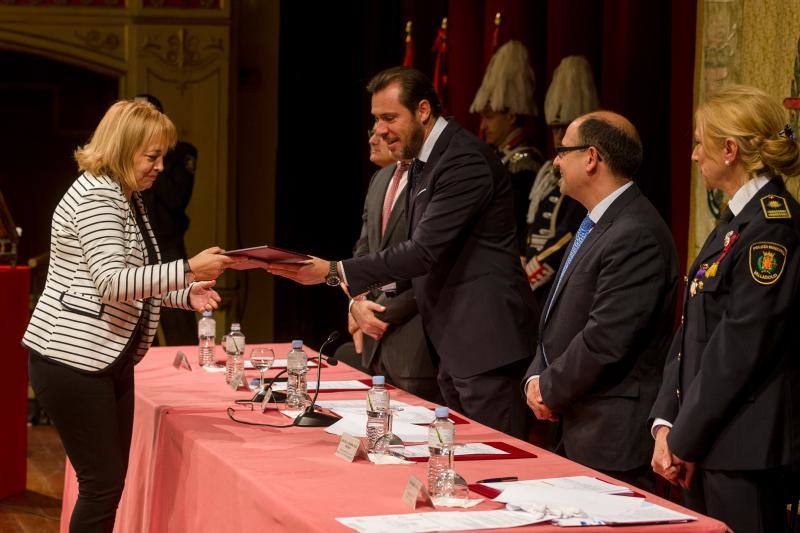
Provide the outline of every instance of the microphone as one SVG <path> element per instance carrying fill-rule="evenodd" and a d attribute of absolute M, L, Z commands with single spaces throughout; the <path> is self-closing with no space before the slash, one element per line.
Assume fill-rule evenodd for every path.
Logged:
<path fill-rule="evenodd" d="M 323 351 L 327 345 L 337 340 L 339 336 L 339 331 L 333 331 L 328 336 L 321 346 L 319 352 L 317 370 L 317 385 L 315 393 L 311 403 L 304 412 L 295 418 L 293 425 L 303 427 L 327 427 L 333 424 L 341 418 L 336 416 L 315 411 L 315 407 L 318 395 L 321 388 L 321 376 L 322 360 L 327 361 L 329 365 L 334 366 L 338 365 L 338 360 L 332 356 L 324 356 Z"/>
<path fill-rule="evenodd" d="M 326 339 L 323 343 L 320 349 L 319 355 L 310 359 L 318 359 L 318 384 L 321 367 L 321 362 L 324 361 L 331 366 L 337 366 L 339 362 L 334 356 L 325 356 L 322 351 L 326 345 L 337 340 L 339 336 L 339 332 L 334 330 Z M 262 389 L 255 394 L 253 398 L 246 402 L 260 403 L 263 401 L 266 390 L 271 388 L 277 379 L 281 376 L 288 373 L 288 366 L 270 379 L 267 386 L 262 385 Z M 286 393 L 274 391 L 272 393 L 271 403 L 283 403 L 286 399 Z M 319 383 L 312 403 L 312 407 L 316 399 L 319 390 Z"/>

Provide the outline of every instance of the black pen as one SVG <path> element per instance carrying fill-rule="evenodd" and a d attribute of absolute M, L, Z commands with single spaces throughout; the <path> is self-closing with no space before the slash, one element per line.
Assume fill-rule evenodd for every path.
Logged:
<path fill-rule="evenodd" d="M 503 482 L 518 481 L 518 476 L 508 476 L 510 477 L 504 477 L 492 478 L 476 481 L 480 484 L 491 483 L 496 483 Z"/>

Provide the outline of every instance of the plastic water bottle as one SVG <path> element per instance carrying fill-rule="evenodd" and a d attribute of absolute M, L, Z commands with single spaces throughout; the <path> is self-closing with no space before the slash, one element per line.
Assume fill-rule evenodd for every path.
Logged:
<path fill-rule="evenodd" d="M 455 437 L 455 425 L 448 419 L 450 410 L 446 407 L 436 407 L 435 412 L 436 419 L 429 425 L 428 434 L 429 453 L 428 472 L 428 488 L 431 496 L 447 496 L 452 489 L 449 479 L 448 473 L 452 468 L 452 447 Z"/>
<path fill-rule="evenodd" d="M 202 317 L 198 323 L 198 337 L 199 341 L 198 356 L 198 364 L 201 366 L 214 366 L 214 356 L 216 325 L 215 321 L 212 317 L 212 311 L 203 311 Z"/>
<path fill-rule="evenodd" d="M 389 443 L 384 439 L 379 443 L 379 439 L 389 433 L 389 417 L 390 397 L 389 392 L 385 387 L 385 376 L 375 375 L 372 379 L 372 387 L 367 394 L 367 416 L 366 433 L 368 441 L 368 452 L 383 452 L 387 448 Z"/>
<path fill-rule="evenodd" d="M 307 383 L 306 381 L 308 356 L 302 348 L 303 344 L 303 340 L 292 340 L 292 348 L 287 355 L 287 367 L 288 373 L 286 407 L 288 409 L 303 409 L 311 403 L 311 399 L 307 393 Z"/>
<path fill-rule="evenodd" d="M 244 373 L 245 336 L 241 331 L 241 327 L 239 323 L 232 323 L 230 333 L 224 337 L 224 347 L 226 354 L 226 383 L 230 384 L 234 375 L 238 372 Z"/>

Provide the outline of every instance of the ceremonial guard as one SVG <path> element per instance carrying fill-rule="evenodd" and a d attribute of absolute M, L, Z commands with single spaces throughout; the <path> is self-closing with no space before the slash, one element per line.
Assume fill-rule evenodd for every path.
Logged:
<path fill-rule="evenodd" d="M 530 64 L 528 51 L 520 42 L 512 40 L 500 47 L 490 61 L 480 87 L 470 109 L 472 113 L 481 113 L 481 132 L 485 141 L 496 149 L 509 174 L 512 185 L 515 217 L 517 224 L 517 244 L 520 256 L 525 257 L 528 201 L 528 195 L 537 173 L 542 165 L 543 157 L 527 137 L 523 129 L 529 117 L 538 116 L 538 111 L 534 100 L 535 76 Z"/>
<path fill-rule="evenodd" d="M 558 270 L 563 254 L 586 213 L 579 203 L 560 192 L 558 176 L 553 166 L 553 161 L 549 160 L 542 165 L 528 194 L 529 201 L 526 220 L 527 227 L 525 257 L 525 270 L 540 311 L 548 295 L 554 273 Z M 578 117 L 595 110 L 599 107 L 597 94 L 590 65 L 584 56 L 570 56 L 563 59 L 554 72 L 552 82 L 545 97 L 545 117 L 552 134 L 555 149 L 560 148 L 567 125 Z"/>
<path fill-rule="evenodd" d="M 652 466 L 657 473 L 686 489 L 687 506 L 723 521 L 735 531 L 783 531 L 785 517 L 786 489 L 800 459 L 800 338 L 795 330 L 800 320 L 800 206 L 787 192 L 782 177 L 800 173 L 800 148 L 779 104 L 757 88 L 731 85 L 710 96 L 697 112 L 694 157 L 707 189 L 720 188 L 731 198 L 717 228 L 712 231 L 688 272 L 681 323 L 668 354 L 661 389 L 651 412 L 653 434 L 656 440 Z"/>

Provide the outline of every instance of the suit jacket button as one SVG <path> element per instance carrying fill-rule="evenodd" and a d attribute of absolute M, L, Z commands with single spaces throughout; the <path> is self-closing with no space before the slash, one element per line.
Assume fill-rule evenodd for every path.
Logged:
<path fill-rule="evenodd" d="M 676 394 L 678 398 L 679 400 L 680 398 L 681 393 L 680 389 L 676 389 Z"/>
<path fill-rule="evenodd" d="M 681 360 L 682 354 L 681 352 L 678 352 L 677 357 L 678 360 Z"/>

